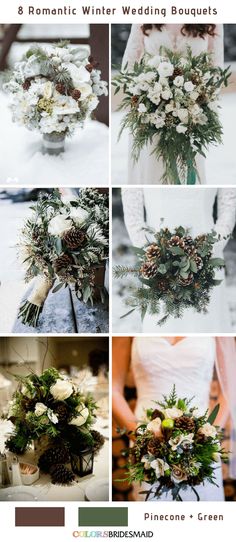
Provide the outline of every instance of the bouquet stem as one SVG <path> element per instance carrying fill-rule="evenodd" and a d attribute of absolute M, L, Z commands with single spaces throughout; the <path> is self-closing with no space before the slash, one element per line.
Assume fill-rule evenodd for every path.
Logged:
<path fill-rule="evenodd" d="M 54 132 L 50 133 L 43 134 L 43 151 L 42 149 L 43 154 L 56 155 L 58 155 L 65 151 L 65 133 L 63 132 L 60 133 Z"/>
<path fill-rule="evenodd" d="M 37 327 L 38 320 L 43 308 L 45 302 L 53 283 L 50 279 L 41 276 L 38 281 L 29 299 L 23 302 L 20 308 L 18 313 L 18 317 L 24 325 L 29 325 L 35 327 Z"/>

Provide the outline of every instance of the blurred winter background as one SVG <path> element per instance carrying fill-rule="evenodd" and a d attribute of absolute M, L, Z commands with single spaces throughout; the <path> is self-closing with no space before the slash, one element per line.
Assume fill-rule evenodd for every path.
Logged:
<path fill-rule="evenodd" d="M 46 156 L 41 154 L 41 142 L 42 136 L 36 132 L 31 132 L 24 128 L 12 123 L 10 110 L 8 109 L 9 97 L 2 90 L 2 85 L 6 78 L 7 70 L 12 69 L 16 61 L 21 60 L 22 56 L 33 43 L 47 44 L 57 42 L 61 40 L 68 40 L 74 45 L 79 45 L 84 48 L 99 61 L 99 67 L 102 71 L 103 80 L 109 81 L 109 36 L 108 25 L 73 24 L 69 25 L 35 25 L 17 25 L 0 25 L 0 111 L 2 135 L 1 142 L 0 182 L 15 184 L 16 182 L 48 186 L 69 185 L 107 185 L 109 168 L 108 164 L 109 106 L 108 98 L 102 97 L 96 112 L 96 120 L 88 121 L 84 130 L 80 130 L 70 139 L 66 139 L 66 152 L 58 156 Z"/>
<path fill-rule="evenodd" d="M 207 180 L 208 184 L 215 184 L 224 185 L 236 183 L 235 131 L 236 121 L 236 24 L 226 24 L 224 27 L 224 42 L 225 66 L 231 65 L 232 76 L 229 87 L 224 92 L 222 98 L 222 103 L 221 118 L 224 132 L 223 145 L 216 147 L 211 147 L 207 159 L 206 166 Z M 111 149 L 112 181 L 113 185 L 127 184 L 127 177 L 128 157 L 127 153 L 128 139 L 128 131 L 124 132 L 119 142 L 117 142 L 121 119 L 123 113 L 116 111 L 120 101 L 120 94 L 114 96 L 114 92 L 111 90 L 112 94 L 111 99 Z M 114 76 L 116 69 L 119 69 L 129 34 L 131 25 L 123 24 L 111 25 L 111 44 L 112 52 L 111 59 L 113 67 L 111 77 Z"/>
<path fill-rule="evenodd" d="M 112 330 L 116 333 L 127 333 L 134 334 L 142 332 L 142 328 L 141 319 L 139 313 L 135 311 L 126 318 L 120 318 L 129 310 L 125 304 L 125 299 L 127 296 L 127 289 L 134 284 L 134 279 L 131 275 L 123 279 L 113 279 L 112 292 L 112 299 L 113 315 Z M 113 268 L 116 264 L 132 266 L 135 262 L 135 257 L 131 248 L 131 243 L 123 219 L 123 211 L 121 197 L 121 190 L 118 188 L 112 188 L 113 197 L 112 235 L 113 259 Z M 232 237 L 227 244 L 224 254 L 226 265 L 226 269 L 227 301 L 229 306 L 233 328 L 236 330 L 236 226 Z M 215 207 L 215 213 L 217 213 L 217 201 Z"/>

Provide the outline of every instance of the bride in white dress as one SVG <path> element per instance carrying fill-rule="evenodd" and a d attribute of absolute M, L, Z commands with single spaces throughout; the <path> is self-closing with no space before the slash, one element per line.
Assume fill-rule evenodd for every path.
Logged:
<path fill-rule="evenodd" d="M 223 25 L 182 25 L 178 24 L 154 25 L 132 25 L 132 26 L 130 35 L 127 44 L 122 63 L 123 68 L 127 65 L 131 69 L 135 62 L 139 61 L 146 52 L 152 55 L 159 55 L 161 46 L 177 52 L 185 53 L 189 46 L 195 56 L 203 52 L 209 52 L 213 54 L 214 65 L 223 67 Z M 162 161 L 157 159 L 152 152 L 154 147 L 150 144 L 142 149 L 139 160 L 134 163 L 131 156 L 132 142 L 132 136 L 130 136 L 129 143 L 128 184 L 162 184 L 161 180 L 164 170 Z M 204 158 L 198 155 L 196 160 L 199 177 L 198 182 L 202 184 L 206 183 Z"/>
<path fill-rule="evenodd" d="M 231 338 L 222 339 L 231 343 L 226 345 L 231 348 L 231 354 L 227 356 L 227 363 L 232 365 L 227 377 L 222 364 L 217 360 L 220 346 L 216 347 L 217 343 L 223 340 L 211 337 L 136 337 L 132 339 L 127 337 L 117 338 L 113 339 L 113 414 L 115 421 L 120 428 L 126 428 L 127 433 L 134 431 L 139 421 L 145 418 L 144 413 L 147 408 L 153 407 L 153 401 L 161 401 L 163 394 L 169 395 L 174 385 L 178 396 L 190 398 L 194 396 L 193 405 L 199 408 L 198 414 L 204 414 L 209 407 L 210 389 L 215 365 L 219 380 L 222 384 L 219 400 L 220 410 L 216 423 L 222 427 L 224 426 L 229 413 L 227 409 L 230 402 L 230 393 L 226 388 L 225 381 L 235 377 L 236 358 L 235 353 L 235 347 Z M 207 481 L 196 488 L 201 500 L 206 501 L 223 501 L 224 497 L 221 464 L 216 464 L 215 475 L 216 487 Z M 131 371 L 137 393 L 136 407 L 134 414 L 131 410 L 123 395 L 127 376 Z M 133 484 L 133 496 L 135 500 L 144 500 L 146 496 L 140 495 L 140 491 L 150 489 L 150 485 L 145 483 L 141 485 Z M 180 494 L 183 500 L 196 500 L 196 496 L 190 488 Z M 170 493 L 161 496 L 161 500 L 173 500 Z M 224 372 L 224 379 L 221 377 Z"/>
<path fill-rule="evenodd" d="M 133 245 L 141 248 L 147 241 L 147 236 L 151 241 L 151 236 L 141 228 L 148 226 L 158 230 L 162 227 L 161 219 L 164 219 L 163 225 L 172 230 L 176 227 L 181 226 L 189 228 L 192 236 L 207 233 L 214 229 L 222 238 L 227 237 L 232 233 L 236 219 L 236 190 L 224 188 L 220 189 L 202 187 L 194 190 L 190 187 L 185 187 L 181 190 L 177 186 L 157 188 L 123 188 L 122 193 L 124 217 L 126 227 Z M 230 316 L 225 288 L 224 272 L 223 270 L 216 273 L 216 278 L 223 279 L 221 285 L 217 286 L 212 290 L 210 303 L 206 314 L 195 312 L 193 308 L 185 310 L 183 317 L 178 319 L 170 317 L 161 328 L 157 324 L 158 320 L 165 315 L 163 308 L 159 314 L 154 316 L 147 314 L 144 319 L 142 332 L 147 333 L 156 333 L 160 330 L 165 333 L 189 333 L 193 332 L 218 333 L 225 333 L 233 331 L 230 320 Z M 220 257 L 228 240 L 222 240 L 216 245 L 215 255 Z M 215 225 L 213 218 L 213 209 L 216 196 L 218 194 L 217 209 L 218 218 Z"/>

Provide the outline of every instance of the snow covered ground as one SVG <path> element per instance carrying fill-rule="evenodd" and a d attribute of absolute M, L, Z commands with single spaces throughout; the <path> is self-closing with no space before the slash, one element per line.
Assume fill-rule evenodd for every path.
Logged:
<path fill-rule="evenodd" d="M 107 126 L 97 121 L 89 121 L 83 130 L 79 130 L 71 139 L 67 138 L 65 152 L 58 156 L 43 155 L 41 151 L 42 143 L 42 136 L 36 132 L 31 132 L 24 128 L 12 123 L 10 111 L 8 107 L 9 97 L 1 92 L 0 97 L 1 139 L 0 178 L 0 183 L 12 185 L 19 184 L 39 186 L 79 186 L 83 185 L 100 186 L 108 185 L 109 165 L 109 130 Z"/>
<path fill-rule="evenodd" d="M 236 93 L 229 93 L 222 96 L 222 101 L 221 118 L 223 126 L 224 136 L 222 145 L 215 147 L 211 147 L 207 156 L 206 167 L 206 171 L 207 183 L 211 185 L 223 185 L 236 184 L 236 165 L 235 142 L 236 110 Z M 127 184 L 127 177 L 128 157 L 127 153 L 128 143 L 128 131 L 124 132 L 119 142 L 117 140 L 123 113 L 116 112 L 111 115 L 111 176 L 113 185 Z"/>

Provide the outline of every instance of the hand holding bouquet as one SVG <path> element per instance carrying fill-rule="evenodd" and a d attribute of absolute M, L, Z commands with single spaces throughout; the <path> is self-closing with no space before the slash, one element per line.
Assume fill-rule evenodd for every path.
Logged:
<path fill-rule="evenodd" d="M 157 407 L 146 411 L 146 421 L 138 425 L 136 432 L 136 437 L 134 445 L 129 451 L 128 476 L 129 483 L 136 482 L 142 483 L 147 481 L 151 486 L 150 490 L 140 492 L 146 495 L 146 501 L 151 496 L 157 499 L 165 492 L 171 492 L 173 500 L 182 501 L 181 493 L 191 487 L 198 501 L 200 500 L 196 487 L 206 481 L 215 484 L 214 470 L 219 462 L 227 460 L 227 454 L 221 447 L 222 436 L 219 428 L 213 425 L 219 410 L 218 404 L 211 414 L 198 415 L 196 407 L 190 407 L 191 400 L 178 398 L 174 387 L 169 397 L 164 396 L 163 401 L 157 403 Z"/>
<path fill-rule="evenodd" d="M 133 159 L 137 162 L 141 150 L 149 143 L 153 144 L 153 152 L 157 158 L 163 160 L 165 169 L 163 181 L 170 184 L 195 184 L 197 177 L 196 158 L 197 152 L 205 157 L 205 152 L 209 145 L 221 143 L 222 133 L 222 128 L 218 113 L 219 107 L 219 94 L 222 88 L 227 85 L 230 74 L 229 68 L 224 70 L 214 66 L 211 55 L 207 53 L 200 53 L 197 57 L 193 55 L 189 47 L 186 56 L 166 49 L 162 50 L 160 56 L 145 55 L 140 62 L 135 64 L 132 70 L 127 67 L 114 78 L 113 83 L 116 93 L 122 90 L 124 95 L 119 109 L 128 110 L 122 122 L 121 133 L 125 127 L 131 131 L 133 138 Z"/>
<path fill-rule="evenodd" d="M 125 267 L 120 265 L 115 268 L 114 273 L 115 277 L 123 277 L 129 275 L 137 276 L 142 285 L 141 287 L 132 288 L 132 296 L 125 301 L 131 309 L 125 316 L 138 309 L 143 319 L 147 313 L 154 315 L 160 312 L 160 302 L 164 305 L 165 315 L 157 323 L 163 325 L 170 316 L 180 319 L 185 309 L 192 308 L 196 311 L 206 313 L 211 291 L 217 285 L 222 281 L 215 279 L 215 270 L 224 268 L 224 259 L 213 257 L 213 249 L 219 238 L 215 232 L 199 235 L 193 239 L 188 230 L 180 226 L 172 232 L 167 228 L 163 228 L 158 232 L 148 229 L 154 236 L 155 241 L 146 245 L 142 249 L 134 248 L 138 261 L 134 268 Z"/>

